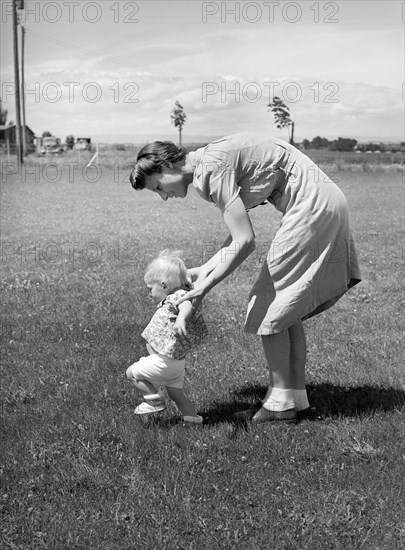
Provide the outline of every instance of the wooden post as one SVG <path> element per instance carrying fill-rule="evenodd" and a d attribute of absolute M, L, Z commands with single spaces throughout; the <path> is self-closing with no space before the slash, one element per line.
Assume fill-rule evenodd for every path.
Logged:
<path fill-rule="evenodd" d="M 21 26 L 22 34 L 22 38 L 21 61 L 21 93 L 22 115 L 22 148 L 24 157 L 27 153 L 26 132 L 25 104 L 25 84 L 24 67 L 25 45 L 25 30 L 24 26 Z"/>
<path fill-rule="evenodd" d="M 18 42 L 17 19 L 17 0 L 13 0 L 13 8 L 12 12 L 13 18 L 13 40 L 14 62 L 14 66 L 15 88 L 16 88 L 15 95 L 16 123 L 16 140 L 17 156 L 18 166 L 20 167 L 23 162 L 22 150 L 21 147 L 21 114 L 20 109 L 21 105 L 20 100 L 20 85 L 19 72 L 18 49 Z"/>
<path fill-rule="evenodd" d="M 291 131 L 290 144 L 294 145 L 294 129 L 295 123 L 293 122 L 291 122 Z"/>

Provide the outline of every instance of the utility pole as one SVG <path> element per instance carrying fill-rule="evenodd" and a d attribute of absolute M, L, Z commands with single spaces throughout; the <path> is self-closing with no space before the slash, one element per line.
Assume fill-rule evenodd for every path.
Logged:
<path fill-rule="evenodd" d="M 26 133 L 26 128 L 25 105 L 25 80 L 24 67 L 25 45 L 25 27 L 21 25 L 22 36 L 21 59 L 21 96 L 22 118 L 22 142 L 23 158 L 27 154 Z"/>
<path fill-rule="evenodd" d="M 13 40 L 14 62 L 15 92 L 16 125 L 16 138 L 17 156 L 18 166 L 20 167 L 23 162 L 21 135 L 21 122 L 20 109 L 21 105 L 20 98 L 20 88 L 19 69 L 18 52 L 17 9 L 17 0 L 13 0 L 12 21 L 13 19 Z"/>

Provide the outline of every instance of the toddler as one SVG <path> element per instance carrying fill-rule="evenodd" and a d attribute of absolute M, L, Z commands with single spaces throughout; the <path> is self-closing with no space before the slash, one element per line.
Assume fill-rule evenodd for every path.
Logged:
<path fill-rule="evenodd" d="M 191 348 L 200 343 L 208 332 L 200 310 L 194 311 L 191 301 L 185 301 L 178 306 L 178 300 L 191 289 L 186 267 L 178 251 L 165 250 L 148 265 L 144 280 L 154 301 L 159 302 L 155 314 L 141 335 L 147 341 L 146 345 L 149 355 L 140 359 L 126 370 L 127 377 L 143 395 L 144 401 L 136 407 L 135 414 L 140 415 L 156 413 L 165 409 L 166 405 L 164 398 L 158 391 L 159 386 L 165 386 L 168 395 L 175 403 L 182 414 L 185 423 L 202 423 L 203 419 L 196 411 L 195 407 L 183 391 L 183 384 L 185 373 L 185 355 Z"/>

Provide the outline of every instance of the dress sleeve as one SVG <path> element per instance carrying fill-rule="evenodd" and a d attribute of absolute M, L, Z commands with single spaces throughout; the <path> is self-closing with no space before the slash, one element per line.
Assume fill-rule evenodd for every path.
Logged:
<path fill-rule="evenodd" d="M 165 301 L 166 304 L 170 304 L 170 310 L 177 315 L 179 313 L 178 302 L 182 296 L 184 296 L 187 292 L 187 291 L 180 289 L 182 290 L 178 290 L 172 294 L 168 295 Z"/>
<path fill-rule="evenodd" d="M 198 168 L 197 177 L 199 181 L 199 186 L 205 196 L 211 200 L 222 212 L 239 196 L 240 188 L 237 183 L 239 169 L 237 159 L 226 151 L 216 148 L 211 150 L 209 148 L 204 154 L 202 160 Z"/>

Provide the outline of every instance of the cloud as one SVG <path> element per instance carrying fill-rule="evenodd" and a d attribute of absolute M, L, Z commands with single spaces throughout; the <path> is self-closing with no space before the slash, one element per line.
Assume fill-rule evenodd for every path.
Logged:
<path fill-rule="evenodd" d="M 126 24 L 112 19 L 130 15 L 125 5 L 104 1 L 101 22 L 93 25 L 75 20 L 74 27 L 65 20 L 55 25 L 28 21 L 26 68 L 27 90 L 34 90 L 27 98 L 27 121 L 38 134 L 47 128 L 56 134 L 81 133 L 116 133 L 147 132 L 152 126 L 155 132 L 171 132 L 170 113 L 176 99 L 182 103 L 189 117 L 185 129 L 188 134 L 220 135 L 242 130 L 265 131 L 284 137 L 276 128 L 267 106 L 272 96 L 278 95 L 289 104 L 299 138 L 341 133 L 355 137 L 359 132 L 386 135 L 402 135 L 403 106 L 402 99 L 402 76 L 397 69 L 403 58 L 403 26 L 396 16 L 397 3 L 385 2 L 385 8 L 372 2 L 364 13 L 364 2 L 337 3 L 337 24 L 328 24 L 324 18 L 332 11 L 319 2 L 319 23 L 314 22 L 317 3 L 306 3 L 302 7 L 302 18 L 294 24 L 281 17 L 283 7 L 279 5 L 272 23 L 264 12 L 257 24 L 241 19 L 239 23 L 221 20 L 222 3 L 214 3 L 219 12 L 202 23 L 201 3 L 169 2 L 142 2 L 137 24 Z M 14 81 L 10 43 L 7 38 L 6 53 L 2 52 L 3 84 Z M 9 93 L 5 106 L 9 112 L 9 119 L 14 118 L 14 98 Z"/>
<path fill-rule="evenodd" d="M 62 135 L 72 133 L 132 133 L 136 127 L 138 133 L 147 132 L 151 130 L 165 134 L 171 131 L 170 113 L 176 100 L 180 101 L 187 113 L 186 134 L 218 135 L 247 130 L 268 132 L 284 138 L 288 135 L 276 129 L 268 105 L 273 94 L 281 97 L 290 108 L 291 116 L 295 123 L 298 136 L 311 138 L 315 135 L 351 135 L 355 138 L 360 128 L 363 133 L 366 128 L 374 135 L 401 135 L 401 121 L 403 106 L 398 91 L 387 87 L 341 81 L 313 81 L 309 79 L 288 78 L 285 74 L 271 81 L 265 76 L 248 80 L 236 75 L 219 75 L 207 82 L 194 78 L 183 80 L 163 80 L 147 74 L 120 71 L 89 73 L 87 68 L 70 73 L 64 69 L 50 74 L 46 66 L 42 72 L 37 73 L 35 84 L 28 80 L 26 87 L 32 91 L 27 97 L 27 119 L 33 130 L 40 134 L 45 128 Z M 60 94 L 58 101 L 54 101 L 56 92 Z M 37 94 L 31 93 L 36 86 Z"/>

